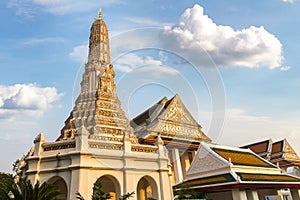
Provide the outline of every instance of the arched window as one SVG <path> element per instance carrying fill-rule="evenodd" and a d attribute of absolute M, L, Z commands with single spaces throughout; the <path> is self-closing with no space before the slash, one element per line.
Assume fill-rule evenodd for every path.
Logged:
<path fill-rule="evenodd" d="M 117 179 L 114 177 L 110 175 L 105 175 L 101 177 L 95 182 L 100 181 L 102 186 L 102 190 L 104 193 L 108 193 L 112 196 L 111 199 L 111 200 L 115 200 L 119 199 L 120 195 L 120 185 Z"/>
<path fill-rule="evenodd" d="M 68 192 L 67 185 L 63 178 L 62 178 L 58 176 L 55 176 L 51 178 L 46 182 L 49 184 L 54 185 L 59 189 L 61 193 L 58 197 L 58 199 L 65 200 L 67 200 Z"/>
<path fill-rule="evenodd" d="M 137 194 L 138 200 L 147 200 L 149 198 L 158 199 L 158 192 L 156 183 L 153 178 L 152 178 L 149 176 L 143 176 L 139 181 L 137 187 Z"/>

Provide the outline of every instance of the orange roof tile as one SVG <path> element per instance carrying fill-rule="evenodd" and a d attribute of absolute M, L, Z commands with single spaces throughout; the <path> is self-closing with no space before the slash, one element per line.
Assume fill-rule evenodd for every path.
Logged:
<path fill-rule="evenodd" d="M 257 155 L 253 153 L 249 152 L 235 150 L 212 147 L 212 150 L 225 159 L 229 161 L 229 158 L 234 165 L 254 166 L 259 167 L 276 168 L 276 166 L 275 166 L 263 159 Z"/>

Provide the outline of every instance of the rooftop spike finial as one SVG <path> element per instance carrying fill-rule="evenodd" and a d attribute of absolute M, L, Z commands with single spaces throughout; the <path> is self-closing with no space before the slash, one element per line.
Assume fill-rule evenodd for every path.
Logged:
<path fill-rule="evenodd" d="M 102 11 L 102 7 L 100 7 L 98 13 L 98 19 L 102 20 L 101 19 L 103 18 Z"/>

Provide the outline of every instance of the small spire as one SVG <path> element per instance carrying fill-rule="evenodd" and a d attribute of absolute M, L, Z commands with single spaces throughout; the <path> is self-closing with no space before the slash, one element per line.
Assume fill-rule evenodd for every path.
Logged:
<path fill-rule="evenodd" d="M 101 6 L 98 12 L 98 19 L 100 19 L 101 20 L 103 16 L 102 13 L 102 9 Z"/>

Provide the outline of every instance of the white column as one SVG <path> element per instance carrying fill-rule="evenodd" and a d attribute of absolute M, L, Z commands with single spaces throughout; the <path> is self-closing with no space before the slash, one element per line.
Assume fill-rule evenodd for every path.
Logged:
<path fill-rule="evenodd" d="M 284 200 L 283 195 L 281 190 L 277 190 L 278 200 Z"/>
<path fill-rule="evenodd" d="M 232 194 L 233 200 L 247 200 L 246 190 L 245 192 L 245 190 L 233 189 L 232 190 Z"/>
<path fill-rule="evenodd" d="M 182 173 L 183 179 L 181 180 L 185 180 L 186 178 L 186 163 L 185 159 L 186 161 L 185 156 L 185 152 L 180 155 L 179 153 L 181 167 L 182 171 Z"/>
<path fill-rule="evenodd" d="M 256 190 L 249 190 L 246 192 L 248 200 L 259 200 L 259 198 L 258 194 Z"/>
<path fill-rule="evenodd" d="M 179 150 L 177 149 L 172 149 L 172 154 L 173 154 L 172 156 L 174 160 L 173 164 L 174 166 L 175 177 L 176 183 L 178 183 L 182 181 L 183 179 L 182 169 L 180 159 Z"/>
<path fill-rule="evenodd" d="M 296 189 L 290 189 L 291 195 L 293 200 L 300 200 L 300 190 Z"/>

